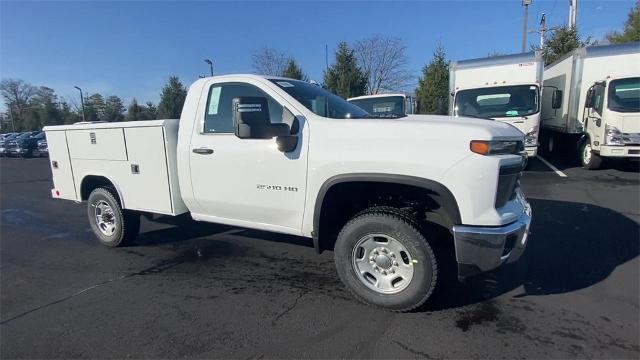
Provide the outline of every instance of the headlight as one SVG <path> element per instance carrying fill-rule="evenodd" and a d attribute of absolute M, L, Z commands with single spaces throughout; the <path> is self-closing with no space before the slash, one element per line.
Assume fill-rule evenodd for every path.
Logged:
<path fill-rule="evenodd" d="M 524 144 L 520 141 L 496 141 L 474 140 L 470 142 L 470 150 L 475 153 L 482 155 L 495 155 L 514 154 L 519 155 L 520 151 L 524 151 Z"/>
<path fill-rule="evenodd" d="M 605 125 L 605 144 L 608 145 L 620 146 L 624 145 L 623 136 L 623 134 L 615 127 L 609 125 Z"/>
<path fill-rule="evenodd" d="M 534 126 L 530 131 L 525 134 L 525 139 L 524 141 L 526 146 L 536 146 L 537 144 L 538 130 L 538 126 Z"/>

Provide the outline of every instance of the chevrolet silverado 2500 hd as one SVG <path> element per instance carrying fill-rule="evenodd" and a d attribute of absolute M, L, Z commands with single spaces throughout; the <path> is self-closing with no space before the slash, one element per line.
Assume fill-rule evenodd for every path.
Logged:
<path fill-rule="evenodd" d="M 317 251 L 333 249 L 338 275 L 357 298 L 367 303 L 397 311 L 411 310 L 427 300 L 436 285 L 445 259 L 434 249 L 437 236 L 428 229 L 447 230 L 450 234 L 445 241 L 455 259 L 459 277 L 466 277 L 517 260 L 525 248 L 531 215 L 529 206 L 518 186 L 523 159 L 523 134 L 511 125 L 495 121 L 439 116 L 410 115 L 401 119 L 380 119 L 317 86 L 301 81 L 252 75 L 228 75 L 200 79 L 190 86 L 180 120 L 167 120 L 51 126 L 45 128 L 54 182 L 53 197 L 88 202 L 88 218 L 95 235 L 105 246 L 120 246 L 138 234 L 141 213 L 176 215 L 189 212 L 192 219 L 310 237 Z"/>

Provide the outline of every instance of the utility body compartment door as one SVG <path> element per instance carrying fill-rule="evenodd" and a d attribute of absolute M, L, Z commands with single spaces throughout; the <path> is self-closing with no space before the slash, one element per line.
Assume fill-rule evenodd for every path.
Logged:
<path fill-rule="evenodd" d="M 232 98 L 240 96 L 267 96 L 272 123 L 281 122 L 285 105 L 295 116 L 301 114 L 272 89 L 257 81 L 253 83 L 244 81 L 236 83 L 209 83 L 202 93 L 189 148 L 189 157 L 193 195 L 197 205 L 191 212 L 195 219 L 295 234 L 300 234 L 304 210 L 307 167 L 307 128 L 301 120 L 297 147 L 293 152 L 285 153 L 278 150 L 275 139 L 239 139 L 233 132 L 233 117 Z"/>
<path fill-rule="evenodd" d="M 49 157 L 52 173 L 54 187 L 52 197 L 71 200 L 77 200 L 78 196 L 76 193 L 72 167 L 68 150 L 66 131 L 47 131 L 46 136 L 49 152 Z"/>

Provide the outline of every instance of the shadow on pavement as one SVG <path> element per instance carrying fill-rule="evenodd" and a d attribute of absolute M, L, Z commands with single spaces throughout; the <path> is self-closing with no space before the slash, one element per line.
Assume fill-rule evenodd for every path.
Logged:
<path fill-rule="evenodd" d="M 454 276 L 441 276 L 442 284 L 431 299 L 420 311 L 435 311 L 459 307 L 486 301 L 523 286 L 523 291 L 515 296 L 557 294 L 571 292 L 597 284 L 607 278 L 616 267 L 639 256 L 640 230 L 638 223 L 614 211 L 594 205 L 580 203 L 537 199 L 529 199 L 534 213 L 530 239 L 523 257 L 517 262 L 469 279 L 465 284 L 458 284 L 450 267 L 446 273 Z M 240 245 L 233 241 L 213 239 L 204 239 L 196 244 L 187 241 L 231 231 L 236 235 L 261 240 L 292 244 L 312 248 L 312 240 L 300 237 L 198 222 L 185 218 L 162 218 L 157 220 L 178 226 L 142 233 L 136 242 L 137 245 L 176 244 L 181 253 L 169 263 L 175 264 L 189 259 L 202 261 L 209 256 L 213 256 L 219 261 L 223 261 L 227 255 L 231 258 L 246 257 L 245 261 L 256 263 L 256 273 L 250 276 L 266 276 L 278 266 L 295 262 L 300 269 L 289 269 L 294 274 L 302 274 L 312 261 L 302 258 L 293 259 L 285 255 L 270 258 L 256 249 L 240 249 Z M 308 292 L 320 291 L 329 284 L 335 297 L 348 298 L 346 291 L 339 283 L 331 260 L 313 266 L 321 266 L 313 271 L 324 276 L 306 278 L 304 287 Z M 297 280 L 290 277 L 286 279 L 282 286 L 294 286 Z M 317 284 L 309 283 L 314 279 L 321 281 Z M 327 279 L 335 275 L 336 279 Z"/>
<path fill-rule="evenodd" d="M 495 297 L 523 286 L 523 292 L 515 296 L 558 294 L 571 292 L 597 284 L 607 278 L 615 268 L 639 256 L 640 232 L 639 224 L 625 216 L 609 209 L 593 205 L 580 203 L 537 199 L 530 199 L 533 212 L 533 222 L 531 228 L 531 236 L 525 252 L 519 261 L 471 279 L 464 285 L 450 284 L 435 295 L 426 310 L 437 310 L 463 306 L 484 301 Z"/>

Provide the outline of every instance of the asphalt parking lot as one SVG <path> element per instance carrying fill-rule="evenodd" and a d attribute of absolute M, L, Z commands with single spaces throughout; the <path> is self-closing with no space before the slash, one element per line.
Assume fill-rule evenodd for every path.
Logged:
<path fill-rule="evenodd" d="M 565 159 L 549 159 L 565 177 L 534 159 L 521 181 L 533 208 L 532 236 L 524 256 L 517 264 L 474 278 L 463 286 L 452 286 L 416 313 L 397 314 L 376 310 L 354 301 L 336 277 L 331 251 L 316 255 L 308 239 L 192 222 L 187 220 L 154 222 L 143 220 L 142 233 L 135 245 L 112 250 L 99 245 L 89 229 L 85 206 L 50 198 L 51 179 L 47 159 L 0 159 L 1 201 L 0 252 L 0 345 L 2 358 L 215 358 L 525 358 L 640 358 L 639 315 L 640 175 L 637 164 L 615 164 L 604 170 L 586 172 Z"/>

